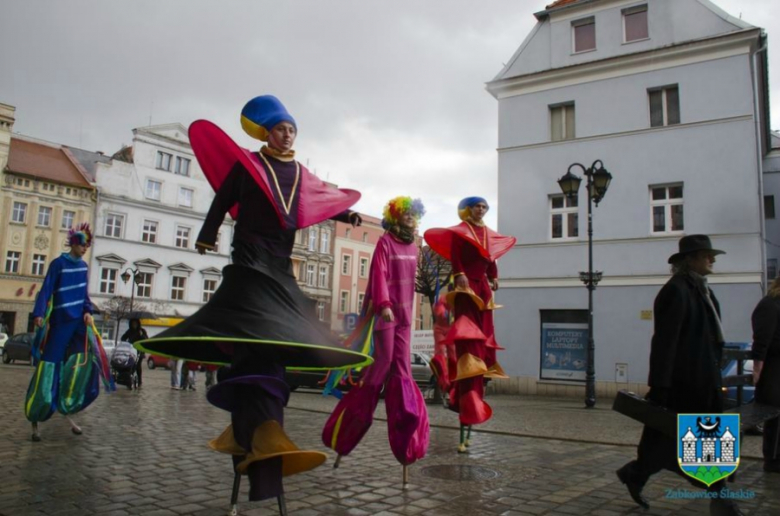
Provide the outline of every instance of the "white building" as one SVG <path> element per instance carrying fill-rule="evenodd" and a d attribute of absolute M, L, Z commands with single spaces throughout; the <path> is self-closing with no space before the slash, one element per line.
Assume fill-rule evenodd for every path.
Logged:
<path fill-rule="evenodd" d="M 596 388 L 599 396 L 610 399 L 618 387 L 643 391 L 647 379 L 654 297 L 669 277 L 668 261 L 682 235 L 702 233 L 712 236 L 714 246 L 729 253 L 718 257 L 710 282 L 721 303 L 726 341 L 751 341 L 750 314 L 763 292 L 768 258 L 778 260 L 780 237 L 765 232 L 765 196 L 780 194 L 780 176 L 764 179 L 764 159 L 769 149 L 766 37 L 761 30 L 729 15 L 707 0 L 559 0 L 535 15 L 539 21 L 488 88 L 499 104 L 499 232 L 518 237 L 518 245 L 501 260 L 498 302 L 507 307 L 496 313 L 497 339 L 507 350 L 499 358 L 512 380 L 495 383 L 498 389 L 546 394 L 581 395 L 584 376 L 583 328 L 587 328 L 587 294 L 578 273 L 588 269 L 587 202 L 584 182 L 577 203 L 564 200 L 557 181 L 575 161 L 588 167 L 599 158 L 614 177 L 608 192 L 594 212 L 594 269 L 605 273 L 594 295 Z M 768 257 L 766 241 L 775 242 Z M 773 172 L 780 171 L 775 157 Z"/>
<path fill-rule="evenodd" d="M 218 239 L 216 253 L 208 252 L 202 256 L 197 253 L 194 244 L 214 195 L 213 191 L 202 172 L 189 144 L 186 128 L 179 123 L 133 129 L 133 143 L 115 154 L 111 163 L 96 163 L 96 181 L 99 190 L 90 271 L 90 297 L 96 305 L 103 306 L 114 296 L 131 297 L 132 280 L 125 284 L 121 278 L 123 272 L 137 271 L 135 278 L 134 309 L 141 305 L 159 317 L 171 318 L 174 322 L 193 313 L 210 298 L 221 280 L 221 270 L 228 263 L 232 228 L 231 218 L 227 217 Z M 103 334 L 113 338 L 115 321 L 110 321 L 102 327 Z M 151 336 L 164 328 L 148 327 Z"/>

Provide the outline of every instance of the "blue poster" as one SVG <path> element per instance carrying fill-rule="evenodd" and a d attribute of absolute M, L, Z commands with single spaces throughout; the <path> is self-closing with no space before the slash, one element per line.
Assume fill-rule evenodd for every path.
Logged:
<path fill-rule="evenodd" d="M 588 324 L 574 323 L 542 323 L 541 348 L 541 379 L 556 380 L 585 381 L 586 377 L 588 329 Z"/>

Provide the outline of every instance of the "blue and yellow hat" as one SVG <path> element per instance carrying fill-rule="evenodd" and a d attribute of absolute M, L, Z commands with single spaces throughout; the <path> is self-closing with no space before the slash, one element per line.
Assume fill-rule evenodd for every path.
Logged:
<path fill-rule="evenodd" d="M 489 209 L 489 205 L 485 199 L 481 197 L 474 196 L 465 198 L 458 203 L 458 215 L 461 220 L 466 220 L 470 217 L 471 213 L 471 208 L 475 205 L 480 202 L 484 203 Z"/>
<path fill-rule="evenodd" d="M 271 95 L 262 95 L 254 98 L 247 103 L 242 110 L 241 115 L 241 124 L 246 133 L 252 137 L 261 141 L 267 141 L 269 132 L 272 128 L 281 122 L 290 122 L 297 129 L 297 125 L 294 119 L 287 111 L 283 104 L 275 97 Z"/>

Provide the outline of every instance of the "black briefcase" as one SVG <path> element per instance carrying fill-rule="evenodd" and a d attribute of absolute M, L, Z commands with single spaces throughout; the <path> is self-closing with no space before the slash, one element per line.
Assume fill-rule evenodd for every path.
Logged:
<path fill-rule="evenodd" d="M 677 414 L 661 406 L 647 400 L 632 392 L 622 390 L 617 393 L 612 409 L 662 433 L 676 440 L 677 438 Z"/>

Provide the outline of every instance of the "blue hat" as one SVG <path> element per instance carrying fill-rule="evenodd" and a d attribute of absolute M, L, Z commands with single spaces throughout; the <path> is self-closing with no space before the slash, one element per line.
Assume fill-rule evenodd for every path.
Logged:
<path fill-rule="evenodd" d="M 465 220 L 469 218 L 471 214 L 469 209 L 480 202 L 484 203 L 489 209 L 489 205 L 485 199 L 481 197 L 474 196 L 472 197 L 468 197 L 461 200 L 458 206 L 458 214 L 461 220 Z"/>
<path fill-rule="evenodd" d="M 263 141 L 267 141 L 269 132 L 278 124 L 282 122 L 289 122 L 297 129 L 296 123 L 292 116 L 288 113 L 283 104 L 275 97 L 271 95 L 265 95 L 256 97 L 248 102 L 241 111 L 241 124 L 246 133 L 256 139 Z"/>

